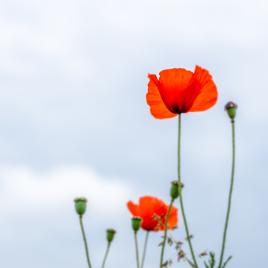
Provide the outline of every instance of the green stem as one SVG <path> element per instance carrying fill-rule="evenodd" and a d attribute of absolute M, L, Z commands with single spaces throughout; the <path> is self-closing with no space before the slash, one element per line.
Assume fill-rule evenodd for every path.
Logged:
<path fill-rule="evenodd" d="M 136 256 L 137 268 L 140 268 L 139 253 L 138 244 L 137 233 L 138 232 L 134 231 L 134 235 L 135 245 Z"/>
<path fill-rule="evenodd" d="M 92 267 L 89 256 L 89 252 L 87 242 L 84 228 L 82 219 L 82 215 L 80 215 L 79 218 L 80 225 L 83 239 L 84 244 L 85 248 L 87 263 L 89 268 L 93 268 Z"/>
<path fill-rule="evenodd" d="M 149 231 L 146 232 L 146 233 L 144 245 L 143 253 L 142 257 L 141 268 L 145 267 L 144 266 L 145 259 L 147 250 L 147 247 L 149 235 Z"/>
<path fill-rule="evenodd" d="M 188 225 L 184 207 L 183 200 L 183 195 L 182 190 L 179 196 L 179 198 L 180 206 L 182 214 L 184 224 L 187 237 L 187 241 L 190 249 L 190 251 L 192 258 L 193 264 L 194 264 L 196 268 L 198 268 L 198 266 L 193 248 L 191 240 L 191 238 Z M 179 114 L 178 117 L 178 182 L 180 186 L 182 184 L 181 177 L 181 114 Z"/>
<path fill-rule="evenodd" d="M 232 130 L 232 164 L 231 175 L 230 186 L 229 190 L 228 203 L 226 215 L 225 223 L 224 227 L 222 244 L 221 249 L 220 259 L 218 267 L 221 268 L 222 266 L 224 255 L 226 240 L 228 227 L 230 215 L 232 198 L 233 188 L 234 183 L 235 165 L 235 124 L 234 120 L 231 120 Z"/>
<path fill-rule="evenodd" d="M 160 260 L 160 268 L 162 268 L 163 267 L 164 255 L 165 248 L 167 236 L 168 228 L 168 221 L 171 210 L 174 200 L 175 199 L 171 199 L 170 205 L 169 205 L 167 213 L 165 220 L 165 224 L 164 235 L 162 246 Z"/>
<path fill-rule="evenodd" d="M 109 242 L 108 241 L 106 250 L 102 264 L 102 266 L 100 267 L 104 268 L 105 266 L 106 261 L 107 259 L 111 244 L 111 242 Z"/>

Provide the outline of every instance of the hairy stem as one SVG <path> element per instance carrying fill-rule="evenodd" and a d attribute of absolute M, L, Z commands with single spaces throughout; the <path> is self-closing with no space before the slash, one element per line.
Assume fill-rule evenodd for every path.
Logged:
<path fill-rule="evenodd" d="M 102 266 L 100 267 L 104 268 L 105 266 L 106 261 L 107 259 L 111 244 L 111 242 L 109 242 L 108 241 L 107 246 L 104 257 L 102 264 Z"/>
<path fill-rule="evenodd" d="M 192 260 L 196 268 L 198 268 L 198 266 L 193 248 L 192 244 L 191 239 L 190 233 L 188 225 L 185 211 L 184 207 L 183 198 L 183 192 L 182 190 L 179 196 L 180 208 L 181 208 L 182 216 L 186 233 L 187 237 L 187 240 L 192 258 Z M 181 175 L 181 114 L 179 114 L 178 117 L 178 182 L 180 186 L 182 184 Z"/>
<path fill-rule="evenodd" d="M 165 220 L 165 225 L 164 236 L 162 244 L 160 260 L 160 268 L 164 267 L 163 266 L 164 257 L 164 253 L 165 249 L 167 236 L 168 228 L 168 221 L 171 210 L 174 200 L 175 199 L 171 199 L 170 205 L 169 205 L 167 213 Z"/>
<path fill-rule="evenodd" d="M 87 262 L 88 266 L 88 268 L 92 268 L 91 262 L 90 261 L 89 252 L 88 248 L 87 241 L 84 228 L 82 219 L 82 215 L 80 215 L 79 218 L 80 225 L 83 239 L 85 249 Z"/>
<path fill-rule="evenodd" d="M 134 235 L 135 245 L 136 256 L 137 268 L 140 268 L 139 254 L 138 241 L 137 237 L 137 233 L 138 232 L 134 231 Z"/>
<path fill-rule="evenodd" d="M 145 267 L 144 266 L 145 259 L 146 255 L 148 242 L 149 234 L 151 232 L 147 231 L 145 237 L 144 247 L 143 252 L 141 266 L 141 268 Z"/>
<path fill-rule="evenodd" d="M 225 247 L 226 243 L 227 233 L 230 215 L 232 199 L 233 189 L 234 182 L 235 166 L 235 124 L 234 120 L 231 120 L 232 132 L 232 163 L 231 176 L 229 192 L 227 209 L 225 222 L 223 234 L 222 244 L 221 248 L 220 259 L 219 263 L 218 268 L 221 268 L 222 266 L 224 255 Z"/>

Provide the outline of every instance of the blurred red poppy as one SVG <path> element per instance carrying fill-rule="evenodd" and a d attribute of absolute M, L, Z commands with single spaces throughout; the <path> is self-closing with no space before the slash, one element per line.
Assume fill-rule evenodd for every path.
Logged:
<path fill-rule="evenodd" d="M 166 228 L 164 225 L 168 209 L 168 205 L 161 200 L 155 197 L 149 196 L 144 196 L 139 199 L 139 204 L 135 204 L 131 201 L 127 202 L 127 206 L 132 215 L 136 217 L 140 217 L 142 220 L 141 226 L 144 230 L 149 231 L 162 231 Z M 177 208 L 173 207 L 172 206 L 168 221 L 168 229 L 173 229 L 177 226 L 178 220 L 178 212 Z"/>
<path fill-rule="evenodd" d="M 198 66 L 197 65 L 194 72 L 179 68 L 161 70 L 159 80 L 155 74 L 148 74 L 149 81 L 148 86 L 148 91 L 146 96 L 147 102 L 150 107 L 151 114 L 158 119 L 162 119 L 174 117 L 178 114 L 189 112 L 194 112 L 207 110 L 215 104 L 217 100 L 217 88 L 211 76 L 208 71 Z"/>

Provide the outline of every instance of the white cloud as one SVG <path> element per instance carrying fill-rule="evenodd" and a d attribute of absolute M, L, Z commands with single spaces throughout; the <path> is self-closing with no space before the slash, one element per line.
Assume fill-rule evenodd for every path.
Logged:
<path fill-rule="evenodd" d="M 19 213 L 32 212 L 38 213 L 42 207 L 42 212 L 47 211 L 53 212 L 60 209 L 68 209 L 72 204 L 74 198 L 78 196 L 84 196 L 88 198 L 88 204 L 92 213 L 97 212 L 104 215 L 116 215 L 121 213 L 126 210 L 125 205 L 126 201 L 131 197 L 131 192 L 130 188 L 127 184 L 116 178 L 105 178 L 99 175 L 89 168 L 83 167 L 67 167 L 57 168 L 49 172 L 43 173 L 39 173 L 28 167 L 10 167 L 0 167 L 0 180 L 1 188 L 0 193 L 1 213 L 5 213 L 11 215 Z"/>

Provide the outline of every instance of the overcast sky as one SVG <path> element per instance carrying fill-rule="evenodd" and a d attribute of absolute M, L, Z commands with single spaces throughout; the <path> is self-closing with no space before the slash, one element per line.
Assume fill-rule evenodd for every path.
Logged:
<path fill-rule="evenodd" d="M 193 70 L 196 64 L 208 69 L 212 74 L 219 91 L 219 99 L 217 105 L 207 112 L 183 115 L 182 158 L 186 208 L 197 251 L 210 250 L 219 251 L 225 211 L 231 160 L 230 124 L 223 110 L 224 104 L 231 99 L 239 104 L 237 120 L 237 168 L 233 207 L 226 254 L 235 256 L 228 267 L 265 267 L 268 246 L 267 173 L 268 126 L 267 121 L 268 47 L 268 5 L 266 0 L 135 0 L 45 0 L 0 0 L 0 253 L 0 267 L 55 268 L 87 267 L 77 218 L 73 209 L 73 198 L 84 194 L 89 200 L 85 221 L 94 267 L 100 266 L 105 247 L 105 229 L 111 227 L 116 228 L 118 232 L 106 267 L 135 267 L 133 240 L 126 203 L 130 199 L 137 202 L 138 197 L 147 194 L 158 196 L 168 202 L 169 182 L 176 177 L 177 119 L 157 120 L 150 115 L 145 99 L 148 81 L 147 74 L 174 67 L 182 67 Z M 155 268 L 158 264 L 160 234 L 154 234 L 151 239 L 146 268 Z M 182 219 L 173 235 L 177 239 L 185 238 Z M 175 267 L 188 267 L 184 262 Z M 172 249 L 168 255 L 175 255 Z"/>

